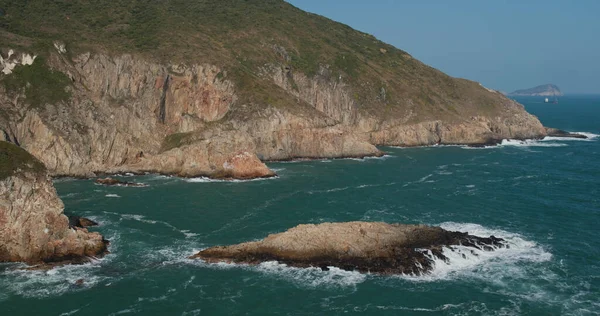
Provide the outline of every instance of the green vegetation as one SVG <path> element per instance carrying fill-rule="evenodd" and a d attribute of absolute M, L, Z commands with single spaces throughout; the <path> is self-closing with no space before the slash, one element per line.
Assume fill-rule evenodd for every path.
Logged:
<path fill-rule="evenodd" d="M 392 111 L 420 119 L 446 115 L 452 107 L 463 117 L 477 112 L 480 98 L 487 99 L 483 104 L 501 104 L 503 99 L 488 92 L 476 83 L 452 78 L 414 59 L 405 52 L 378 40 L 374 37 L 323 17 L 300 10 L 282 0 L 169 0 L 122 0 L 102 1 L 80 0 L 30 0 L 24 1 L 0 0 L 0 6 L 5 14 L 0 16 L 0 48 L 13 47 L 24 47 L 31 50 L 32 42 L 60 40 L 69 44 L 69 52 L 99 51 L 114 54 L 127 53 L 162 62 L 177 63 L 209 63 L 225 68 L 228 79 L 236 83 L 240 102 L 264 102 L 277 106 L 287 106 L 298 103 L 288 94 L 280 93 L 260 75 L 260 68 L 268 64 L 276 64 L 311 77 L 318 76 L 331 81 L 341 80 L 351 86 L 352 92 L 362 109 L 385 115 Z M 386 99 L 380 97 L 381 86 L 386 86 Z M 64 80 L 56 80 L 55 85 L 64 86 Z M 36 102 L 43 102 L 43 98 L 30 97 Z M 291 89 L 298 89 L 297 83 L 291 82 Z M 59 94 L 64 89 L 54 89 Z M 64 94 L 52 100 L 64 98 Z"/>
<path fill-rule="evenodd" d="M 32 65 L 23 65 L 15 67 L 13 73 L 4 77 L 1 81 L 8 93 L 13 94 L 24 93 L 27 102 L 34 107 L 38 107 L 48 103 L 54 103 L 66 101 L 70 98 L 70 94 L 66 89 L 71 83 L 70 79 L 62 72 L 52 70 L 48 68 L 43 57 L 37 57 Z"/>
<path fill-rule="evenodd" d="M 0 181 L 19 172 L 26 172 L 41 173 L 46 170 L 43 164 L 33 156 L 23 149 L 11 143 L 0 141 Z"/>
<path fill-rule="evenodd" d="M 188 132 L 190 133 L 177 133 L 171 134 L 164 138 L 163 143 L 162 142 L 160 152 L 163 152 L 189 144 L 192 142 L 193 132 Z"/>

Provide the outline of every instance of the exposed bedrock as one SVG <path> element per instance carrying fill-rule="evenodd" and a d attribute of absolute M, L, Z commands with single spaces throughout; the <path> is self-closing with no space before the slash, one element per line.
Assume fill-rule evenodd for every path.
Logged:
<path fill-rule="evenodd" d="M 67 217 L 63 213 L 64 205 L 59 198 L 48 174 L 43 165 L 35 158 L 22 149 L 9 143 L 0 141 L 0 262 L 24 262 L 32 264 L 49 263 L 77 263 L 86 262 L 89 258 L 101 256 L 107 252 L 107 242 L 99 233 L 89 232 L 84 228 L 71 228 Z"/>
<path fill-rule="evenodd" d="M 589 138 L 585 135 L 575 133 L 571 133 L 566 131 L 554 128 L 546 128 L 547 136 L 555 137 L 576 138 L 582 139 L 586 139 Z"/>
<path fill-rule="evenodd" d="M 441 228 L 421 225 L 390 224 L 378 222 L 346 222 L 344 223 L 331 223 L 300 225 L 282 233 L 270 235 L 263 240 L 228 246 L 217 246 L 203 250 L 190 258 L 204 260 L 210 263 L 223 262 L 246 264 L 258 264 L 262 262 L 275 260 L 296 267 L 320 267 L 324 269 L 330 266 L 348 270 L 386 274 L 411 274 L 418 275 L 428 273 L 433 268 L 434 258 L 447 260 L 443 253 L 443 248 L 461 245 L 487 251 L 492 251 L 505 245 L 502 239 L 491 236 L 486 238 L 470 235 L 466 233 L 447 231 Z"/>
<path fill-rule="evenodd" d="M 233 178 L 265 177 L 274 175 L 261 161 L 289 160 L 299 158 L 332 158 L 378 156 L 383 154 L 374 146 L 414 146 L 440 144 L 486 144 L 506 138 L 519 139 L 544 137 L 547 131 L 535 117 L 529 114 L 517 103 L 473 83 L 460 83 L 474 88 L 485 102 L 494 104 L 493 108 L 480 109 L 468 97 L 463 108 L 451 112 L 438 105 L 418 106 L 410 99 L 397 99 L 393 105 L 379 104 L 387 99 L 357 101 L 355 87 L 323 70 L 311 77 L 273 64 L 266 68 L 254 79 L 272 91 L 270 97 L 274 103 L 249 101 L 239 96 L 250 92 L 240 90 L 225 68 L 207 64 L 162 64 L 131 55 L 111 56 L 99 53 L 84 53 L 69 59 L 55 52 L 48 60 L 48 66 L 68 75 L 72 82 L 70 100 L 31 107 L 23 95 L 9 95 L 0 87 L 0 138 L 20 145 L 44 163 L 52 176 L 89 177 L 104 173 L 131 172 L 153 172 L 191 177 L 198 176 Z M 235 160 L 243 152 L 246 161 L 253 160 L 251 168 L 248 163 L 227 163 Z"/>

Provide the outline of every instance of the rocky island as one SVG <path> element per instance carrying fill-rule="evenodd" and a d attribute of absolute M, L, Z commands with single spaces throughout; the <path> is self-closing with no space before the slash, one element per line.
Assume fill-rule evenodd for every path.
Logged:
<path fill-rule="evenodd" d="M 41 0 L 23 3 L 5 3 L 0 23 L 0 139 L 17 144 L 43 162 L 52 176 L 92 177 L 101 174 L 150 172 L 188 177 L 202 176 L 225 179 L 267 177 L 276 175 L 262 162 L 309 158 L 332 158 L 378 156 L 382 154 L 375 146 L 415 146 L 441 144 L 488 145 L 504 139 L 543 138 L 547 132 L 537 118 L 526 112 L 522 105 L 476 82 L 451 77 L 418 61 L 406 52 L 347 26 L 300 10 L 282 0 L 250 1 L 200 1 L 188 4 L 166 1 L 131 4 L 119 0 L 109 6 L 86 0 L 48 4 Z"/>
<path fill-rule="evenodd" d="M 219 246 L 206 249 L 191 257 L 193 259 L 201 259 L 210 263 L 221 262 L 248 264 L 257 264 L 267 261 L 276 261 L 297 267 L 319 267 L 323 269 L 332 266 L 347 270 L 385 274 L 404 274 L 419 275 L 427 273 L 433 268 L 433 258 L 447 260 L 442 251 L 443 247 L 448 247 L 460 245 L 482 250 L 491 251 L 506 246 L 503 240 L 492 236 L 485 238 L 475 236 L 460 232 L 447 231 L 442 228 L 420 225 L 391 224 L 376 222 L 347 222 L 345 223 L 326 223 L 315 225 L 300 225 L 282 233 L 270 235 L 263 240 L 243 243 L 229 246 Z"/>
<path fill-rule="evenodd" d="M 563 96 L 564 94 L 560 91 L 559 87 L 553 84 L 546 84 L 527 89 L 517 90 L 507 95 L 510 96 Z"/>
<path fill-rule="evenodd" d="M 0 262 L 24 262 L 35 265 L 39 264 L 46 265 L 87 262 L 91 258 L 101 256 L 106 253 L 108 243 L 99 233 L 89 232 L 84 228 L 71 227 L 68 219 L 63 213 L 64 205 L 57 195 L 46 169 L 41 162 L 18 146 L 0 140 Z"/>

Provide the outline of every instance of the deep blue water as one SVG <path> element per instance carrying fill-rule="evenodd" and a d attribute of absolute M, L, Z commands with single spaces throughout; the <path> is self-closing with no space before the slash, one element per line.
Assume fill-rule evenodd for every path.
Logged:
<path fill-rule="evenodd" d="M 235 314 L 258 315 L 406 314 L 491 315 L 598 315 L 600 309 L 600 137 L 589 140 L 546 140 L 523 143 L 509 142 L 496 148 L 469 149 L 460 147 L 384 148 L 389 155 L 381 159 L 318 161 L 268 164 L 280 174 L 278 179 L 244 182 L 215 182 L 199 179 L 193 181 L 150 175 L 128 179 L 149 184 L 147 188 L 109 188 L 94 185 L 91 180 L 60 180 L 55 183 L 68 212 L 100 221 L 99 231 L 112 241 L 111 254 L 98 262 L 82 266 L 70 266 L 42 272 L 14 270 L 14 265 L 0 265 L 0 315 L 216 315 Z M 271 262 L 257 267 L 207 264 L 185 258 L 206 247 L 255 240 L 300 224 L 351 220 L 377 221 L 430 224 L 487 236 L 493 234 L 509 241 L 512 248 L 476 256 L 452 257 L 450 264 L 438 263 L 432 275 L 387 277 L 338 270 L 296 269 Z M 600 96 L 572 96 L 562 98 L 559 104 L 543 104 L 541 98 L 518 99 L 546 125 L 576 132 L 600 134 Z M 72 284 L 83 277 L 86 285 L 78 287 Z"/>

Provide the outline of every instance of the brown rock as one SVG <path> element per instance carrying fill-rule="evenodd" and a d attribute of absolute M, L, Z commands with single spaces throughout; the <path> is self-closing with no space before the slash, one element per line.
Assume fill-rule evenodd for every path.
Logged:
<path fill-rule="evenodd" d="M 79 263 L 87 260 L 87 258 L 101 256 L 107 252 L 107 242 L 99 233 L 89 232 L 85 229 L 71 229 L 67 218 L 63 213 L 64 205 L 57 195 L 50 178 L 45 170 L 37 170 L 18 167 L 10 176 L 4 178 L 0 177 L 0 262 L 25 262 L 33 264 L 44 263 L 65 263 L 70 262 Z M 27 156 L 30 161 L 38 161 L 33 157 L 15 145 L 4 143 L 0 147 L 0 156 L 10 159 L 16 155 Z M 1 159 L 0 166 L 5 164 L 7 160 Z"/>
<path fill-rule="evenodd" d="M 446 259 L 441 251 L 444 246 L 462 245 L 485 250 L 492 250 L 496 247 L 503 247 L 503 240 L 495 237 L 483 238 L 459 232 L 450 232 L 438 227 L 419 225 L 413 225 L 361 222 L 349 222 L 345 223 L 325 223 L 317 225 L 300 225 L 285 232 L 271 235 L 260 241 L 250 242 L 229 246 L 220 246 L 208 248 L 190 258 L 202 259 L 212 263 L 221 261 L 238 263 L 253 264 L 274 260 L 293 266 L 302 267 L 320 267 L 335 266 L 343 269 L 386 274 L 421 274 L 431 271 L 433 260 L 424 253 L 427 249 L 437 258 Z"/>
<path fill-rule="evenodd" d="M 98 226 L 98 223 L 87 218 L 71 215 L 73 216 L 68 216 L 69 223 L 70 227 L 74 227 L 85 228 L 89 227 Z"/>

